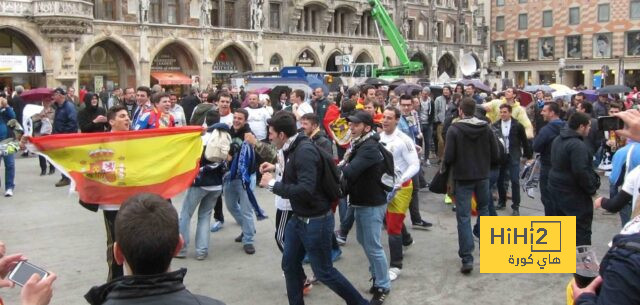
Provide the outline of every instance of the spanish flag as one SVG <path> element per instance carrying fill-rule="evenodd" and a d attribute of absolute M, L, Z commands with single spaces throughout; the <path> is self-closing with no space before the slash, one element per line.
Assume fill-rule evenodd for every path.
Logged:
<path fill-rule="evenodd" d="M 82 202 L 100 204 L 119 204 L 131 196 L 143 192 L 155 193 L 165 198 L 170 198 L 189 188 L 198 172 L 203 146 L 201 138 L 202 127 L 197 126 L 104 133 L 91 133 L 61 134 L 28 139 L 37 148 L 38 152 L 44 156 L 73 181 Z"/>

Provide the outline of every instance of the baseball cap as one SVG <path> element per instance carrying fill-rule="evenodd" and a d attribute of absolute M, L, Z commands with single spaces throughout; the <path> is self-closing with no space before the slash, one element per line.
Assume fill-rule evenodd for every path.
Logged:
<path fill-rule="evenodd" d="M 66 91 L 61 87 L 56 87 L 58 88 L 54 89 L 53 93 L 60 93 L 62 95 L 66 95 Z"/>
<path fill-rule="evenodd" d="M 364 123 L 368 125 L 373 126 L 373 120 L 372 116 L 368 113 L 364 111 L 360 110 L 347 117 L 347 121 L 349 122 L 358 123 Z"/>

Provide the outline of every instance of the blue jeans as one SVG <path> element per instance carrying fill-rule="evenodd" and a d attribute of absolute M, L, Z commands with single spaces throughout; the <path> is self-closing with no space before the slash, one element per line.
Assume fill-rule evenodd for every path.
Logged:
<path fill-rule="evenodd" d="M 235 179 L 228 182 L 225 182 L 223 186 L 224 190 L 223 191 L 228 211 L 232 214 L 237 223 L 241 226 L 243 235 L 242 242 L 244 244 L 253 244 L 255 232 L 254 213 L 253 208 L 248 197 L 247 192 L 244 188 L 240 179 Z"/>
<path fill-rule="evenodd" d="M 184 240 L 184 247 L 181 253 L 186 253 L 190 239 L 190 222 L 193 214 L 198 206 L 198 216 L 195 242 L 197 255 L 206 255 L 208 252 L 210 236 L 210 226 L 212 210 L 222 192 L 221 190 L 215 191 L 209 191 L 205 190 L 200 187 L 190 187 L 187 192 L 180 214 L 179 230 Z"/>
<path fill-rule="evenodd" d="M 390 289 L 391 285 L 388 273 L 388 268 L 387 261 L 384 249 L 381 243 L 381 238 L 383 223 L 386 214 L 387 204 L 373 207 L 353 207 L 356 227 L 357 240 L 361 244 L 370 264 L 370 272 L 374 281 L 373 286 L 385 289 Z"/>
<path fill-rule="evenodd" d="M 348 205 L 346 197 L 340 198 L 339 203 L 339 208 L 340 230 L 342 235 L 347 235 L 353 226 L 354 220 L 355 220 L 354 215 L 354 209 L 352 206 Z"/>
<path fill-rule="evenodd" d="M 491 216 L 497 216 L 497 214 L 494 203 L 492 193 L 491 195 L 491 190 L 496 184 L 498 179 L 499 173 L 499 169 L 497 168 L 495 169 L 491 169 L 490 174 L 490 178 L 489 195 L 490 193 L 488 208 L 488 215 Z M 478 217 L 475 225 L 473 229 L 473 234 L 479 238 L 480 236 L 480 217 Z"/>
<path fill-rule="evenodd" d="M 304 304 L 303 295 L 303 283 L 305 279 L 302 264 L 302 260 L 307 253 L 311 267 L 316 278 L 341 297 L 349 305 L 369 304 L 344 276 L 332 266 L 331 254 L 332 240 L 332 234 L 334 226 L 333 214 L 329 213 L 324 216 L 311 219 L 307 223 L 293 215 L 286 226 L 285 232 L 284 251 L 282 259 L 282 269 L 285 275 L 288 299 L 290 305 L 299 305 Z"/>
<path fill-rule="evenodd" d="M 2 156 L 2 160 L 4 161 L 5 165 L 5 190 L 12 189 L 16 186 L 14 184 L 15 172 L 15 154 L 9 154 L 11 155 L 6 155 Z"/>
<path fill-rule="evenodd" d="M 463 264 L 473 263 L 473 259 L 474 243 L 471 226 L 471 199 L 474 192 L 477 200 L 477 208 L 479 216 L 489 216 L 488 207 L 490 200 L 490 179 L 486 178 L 481 180 L 464 181 L 458 180 L 455 186 L 456 210 L 459 249 L 458 253 L 461 259 Z"/>

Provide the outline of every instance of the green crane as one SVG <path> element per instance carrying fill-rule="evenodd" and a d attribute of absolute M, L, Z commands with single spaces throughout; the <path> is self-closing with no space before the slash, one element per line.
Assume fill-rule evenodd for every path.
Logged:
<path fill-rule="evenodd" d="M 380 40 L 380 46 L 383 58 L 383 68 L 377 68 L 373 70 L 373 77 L 384 76 L 414 75 L 423 70 L 423 64 L 420 62 L 411 61 L 407 55 L 408 46 L 397 27 L 395 25 L 389 14 L 379 0 L 368 0 L 368 2 L 372 8 L 371 15 L 374 19 L 378 36 Z M 380 34 L 380 25 L 384 32 L 401 64 L 400 66 L 389 66 L 386 57 L 382 43 L 382 38 Z"/>

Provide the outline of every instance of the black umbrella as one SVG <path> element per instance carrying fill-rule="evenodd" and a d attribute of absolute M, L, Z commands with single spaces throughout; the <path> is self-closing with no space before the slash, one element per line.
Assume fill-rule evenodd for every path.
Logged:
<path fill-rule="evenodd" d="M 492 89 L 490 87 L 486 85 L 478 79 L 462 79 L 464 80 L 460 80 L 457 84 L 466 85 L 470 85 L 468 84 L 474 85 L 476 89 L 490 93 L 492 92 Z"/>
<path fill-rule="evenodd" d="M 422 91 L 423 87 L 420 86 L 416 84 L 412 84 L 408 83 L 410 84 L 403 84 L 398 86 L 394 89 L 393 89 L 396 94 L 396 95 L 401 96 L 406 94 L 407 95 L 413 95 L 414 90 L 415 91 Z"/>
<path fill-rule="evenodd" d="M 391 84 L 387 81 L 382 79 L 376 78 L 368 78 L 365 82 L 365 84 L 376 86 L 388 85 Z"/>
<path fill-rule="evenodd" d="M 630 92 L 632 91 L 632 89 L 624 85 L 609 85 L 604 87 L 597 90 L 598 95 L 599 94 L 614 94 Z"/>
<path fill-rule="evenodd" d="M 279 101 L 280 97 L 280 94 L 283 92 L 287 92 L 287 94 L 290 94 L 291 90 L 291 88 L 287 86 L 275 86 L 269 93 L 270 100 L 273 102 L 275 101 Z"/>

